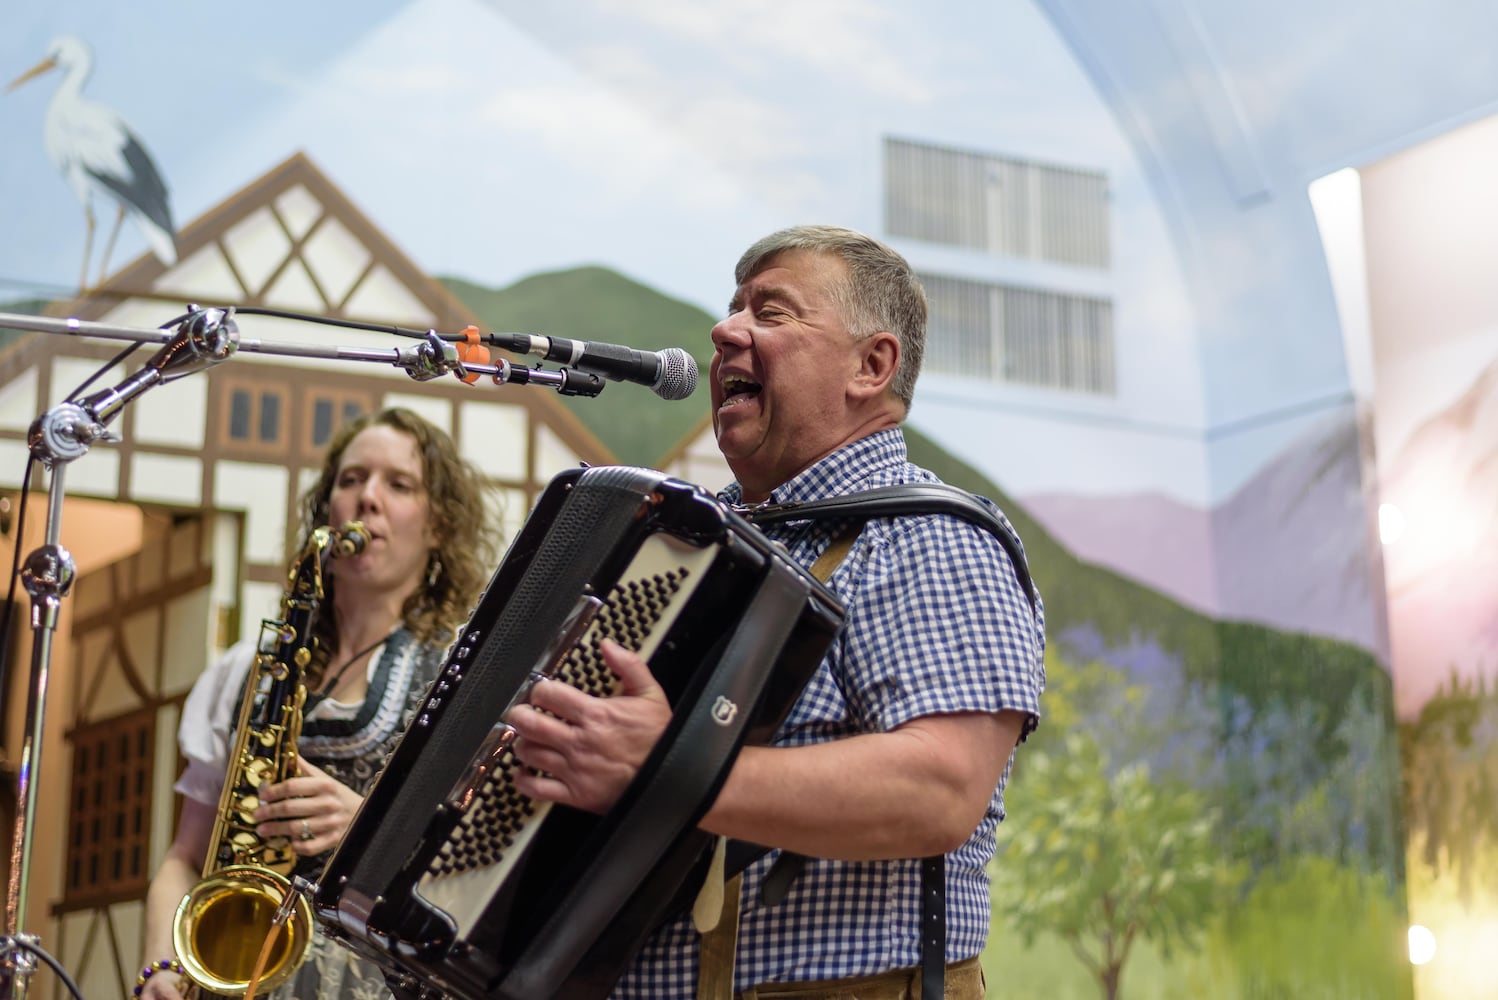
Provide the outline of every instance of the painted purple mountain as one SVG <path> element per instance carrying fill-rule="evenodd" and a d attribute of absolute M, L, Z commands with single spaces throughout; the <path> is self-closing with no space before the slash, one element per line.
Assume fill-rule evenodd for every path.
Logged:
<path fill-rule="evenodd" d="M 1051 494 L 1027 495 L 1020 501 L 1025 510 L 1061 543 L 1081 559 L 1112 569 L 1193 609 L 1215 615 L 1219 612 L 1210 556 L 1210 514 L 1160 494 L 1138 493 L 1104 497 Z"/>
<path fill-rule="evenodd" d="M 1468 682 L 1484 675 L 1490 684 L 1498 677 L 1498 361 L 1497 357 L 1484 367 L 1463 395 L 1423 423 L 1381 468 L 1380 493 L 1382 500 L 1401 509 L 1406 527 L 1402 536 L 1385 547 L 1391 650 L 1395 671 L 1396 709 L 1402 717 L 1415 711 L 1453 674 Z"/>
<path fill-rule="evenodd" d="M 1355 643 L 1386 660 L 1380 612 L 1372 598 L 1378 573 L 1361 478 L 1357 426 L 1348 415 L 1293 444 L 1262 469 L 1223 504 L 1207 511 L 1155 494 L 1097 497 L 1037 495 L 1025 497 L 1024 507 L 1080 558 L 1108 567 L 1213 617 L 1256 622 L 1289 631 L 1302 631 Z"/>

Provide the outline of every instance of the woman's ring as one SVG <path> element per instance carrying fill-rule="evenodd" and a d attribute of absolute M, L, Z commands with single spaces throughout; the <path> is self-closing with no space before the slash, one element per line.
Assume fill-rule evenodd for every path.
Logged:
<path fill-rule="evenodd" d="M 313 839 L 314 835 L 310 825 L 309 819 L 303 818 L 301 826 L 301 839 L 305 841 Z"/>

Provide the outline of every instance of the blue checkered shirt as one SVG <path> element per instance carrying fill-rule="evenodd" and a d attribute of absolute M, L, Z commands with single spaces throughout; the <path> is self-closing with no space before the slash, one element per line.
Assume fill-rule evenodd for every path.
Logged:
<path fill-rule="evenodd" d="M 984 529 L 947 514 L 870 520 L 829 582 L 849 610 L 844 627 L 775 738 L 776 746 L 798 746 L 893 729 L 913 719 L 934 714 L 1015 710 L 1028 714 L 1027 733 L 1039 716 L 1039 697 L 1044 685 L 1044 621 L 1037 594 L 1033 611 L 999 542 Z M 736 993 L 756 984 L 860 976 L 919 965 L 920 860 L 845 862 L 811 858 L 782 901 L 771 907 L 759 903 L 760 884 L 779 852 L 772 851 L 745 871 L 734 983 Z M 894 484 L 937 481 L 934 475 L 908 462 L 903 433 L 896 429 L 876 433 L 835 452 L 774 491 L 772 502 L 805 501 Z M 1007 764 L 983 819 L 967 842 L 946 857 L 948 961 L 979 955 L 985 944 L 991 914 L 986 866 L 994 854 L 996 829 L 1004 814 L 1002 792 L 1010 771 Z M 613 993 L 615 1000 L 688 1000 L 696 995 L 699 936 L 687 914 L 655 931 Z M 766 528 L 800 565 L 810 566 L 831 541 L 830 522 L 801 521 Z M 732 505 L 742 496 L 734 483 L 720 497 Z"/>

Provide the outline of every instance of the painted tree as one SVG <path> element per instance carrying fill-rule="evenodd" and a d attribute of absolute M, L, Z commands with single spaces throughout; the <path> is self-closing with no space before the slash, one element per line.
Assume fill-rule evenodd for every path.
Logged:
<path fill-rule="evenodd" d="M 1200 794 L 1182 785 L 1157 783 L 1144 765 L 1127 766 L 1110 774 L 1104 754 L 1092 737 L 1073 731 L 1059 750 L 1036 750 L 1023 754 L 1024 773 L 1011 792 L 1013 818 L 1006 822 L 993 890 L 995 913 L 1007 916 L 1028 945 L 1041 930 L 1059 935 L 1098 982 L 1105 1000 L 1117 1000 L 1126 962 L 1135 943 L 1146 938 L 1167 956 L 1175 946 L 1190 945 L 1205 922 L 1244 878 L 1241 867 L 1224 860 L 1213 842 L 1216 818 Z"/>
<path fill-rule="evenodd" d="M 1454 673 L 1422 707 L 1418 719 L 1400 725 L 1406 816 L 1412 843 L 1419 845 L 1419 857 L 1436 880 L 1452 879 L 1462 906 L 1470 907 L 1481 893 L 1480 887 L 1492 884 L 1491 858 L 1498 843 L 1498 793 L 1498 691 L 1489 691 L 1485 676 L 1467 680 Z"/>

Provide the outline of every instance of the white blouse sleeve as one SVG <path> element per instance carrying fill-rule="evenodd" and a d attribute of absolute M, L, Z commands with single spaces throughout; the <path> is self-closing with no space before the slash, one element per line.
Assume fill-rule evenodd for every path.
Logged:
<path fill-rule="evenodd" d="M 254 641 L 245 640 L 234 645 L 208 667 L 196 681 L 183 706 L 178 738 L 179 749 L 188 764 L 174 788 L 186 797 L 212 807 L 217 807 L 226 773 L 230 739 L 233 735 L 240 707 L 240 690 L 255 656 L 256 648 Z"/>

